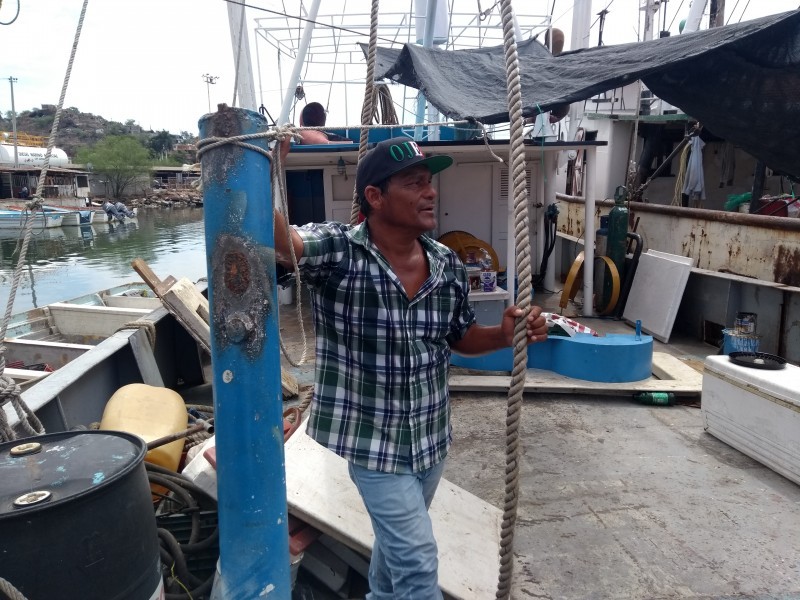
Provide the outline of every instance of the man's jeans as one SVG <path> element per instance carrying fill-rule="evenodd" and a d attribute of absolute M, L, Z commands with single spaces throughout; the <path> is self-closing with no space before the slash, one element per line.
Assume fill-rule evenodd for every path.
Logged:
<path fill-rule="evenodd" d="M 430 469 L 421 473 L 395 474 L 374 471 L 349 463 L 349 472 L 360 493 L 371 519 L 375 538 L 369 570 L 370 593 L 366 596 L 368 600 L 440 600 L 442 595 L 438 585 L 438 559 L 436 542 L 433 535 L 432 523 L 427 510 L 433 498 L 444 469 L 444 460 Z"/>

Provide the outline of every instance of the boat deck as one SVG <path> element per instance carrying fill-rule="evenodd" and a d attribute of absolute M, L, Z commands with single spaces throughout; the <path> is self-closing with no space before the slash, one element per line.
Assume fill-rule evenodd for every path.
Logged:
<path fill-rule="evenodd" d="M 703 431 L 699 395 L 683 395 L 675 406 L 651 406 L 634 403 L 630 394 L 595 393 L 589 385 L 567 392 L 525 392 L 520 425 L 522 447 L 519 498 L 514 544 L 515 564 L 511 598 L 800 598 L 800 540 L 797 536 L 800 487 Z M 452 391 L 454 438 L 444 478 L 502 510 L 504 490 L 507 391 Z M 705 356 L 718 353 L 713 346 L 674 338 L 669 345 L 654 341 L 654 351 L 667 353 L 700 370 Z M 297 359 L 301 349 L 298 321 L 293 305 L 281 306 L 281 330 L 288 348 Z M 619 321 L 577 318 L 600 332 L 630 332 L 630 327 Z M 293 370 L 303 386 L 312 383 L 313 363 Z M 558 297 L 536 299 L 546 305 L 557 305 Z M 311 335 L 308 307 L 304 305 L 306 331 Z"/>

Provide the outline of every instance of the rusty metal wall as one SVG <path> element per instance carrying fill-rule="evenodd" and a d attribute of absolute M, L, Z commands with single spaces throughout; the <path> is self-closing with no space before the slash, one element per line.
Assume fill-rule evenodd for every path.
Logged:
<path fill-rule="evenodd" d="M 800 363 L 800 219 L 784 217 L 766 217 L 747 214 L 630 203 L 631 228 L 643 237 L 643 252 L 651 249 L 694 258 L 696 268 L 690 277 L 679 314 L 680 323 L 675 325 L 702 340 L 708 322 L 730 327 L 737 312 L 754 312 L 758 314 L 758 333 L 762 336 L 760 350 L 781 355 L 792 363 Z M 582 246 L 573 239 L 584 237 L 584 203 L 560 199 L 559 231 L 562 235 L 556 278 L 564 275 Z M 593 228 L 599 227 L 599 217 L 608 213 L 614 203 L 598 200 Z"/>

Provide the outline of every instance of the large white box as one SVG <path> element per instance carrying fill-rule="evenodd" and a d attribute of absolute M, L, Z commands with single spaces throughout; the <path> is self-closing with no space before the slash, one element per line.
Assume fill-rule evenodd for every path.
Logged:
<path fill-rule="evenodd" d="M 706 431 L 738 450 L 765 465 L 796 483 L 800 484 L 800 368 L 789 363 L 782 370 L 767 370 L 741 366 L 733 363 L 727 355 L 707 356 L 702 383 L 702 413 Z"/>

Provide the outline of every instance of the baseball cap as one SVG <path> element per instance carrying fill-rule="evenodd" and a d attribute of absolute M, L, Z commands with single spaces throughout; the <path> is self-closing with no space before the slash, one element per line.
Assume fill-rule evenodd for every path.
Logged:
<path fill-rule="evenodd" d="M 453 162 L 453 157 L 443 155 L 425 157 L 415 141 L 406 137 L 397 137 L 381 141 L 361 158 L 357 167 L 356 188 L 359 197 L 363 197 L 367 186 L 375 185 L 397 173 L 413 166 L 424 165 L 430 169 L 431 174 L 435 174 L 451 166 Z"/>

